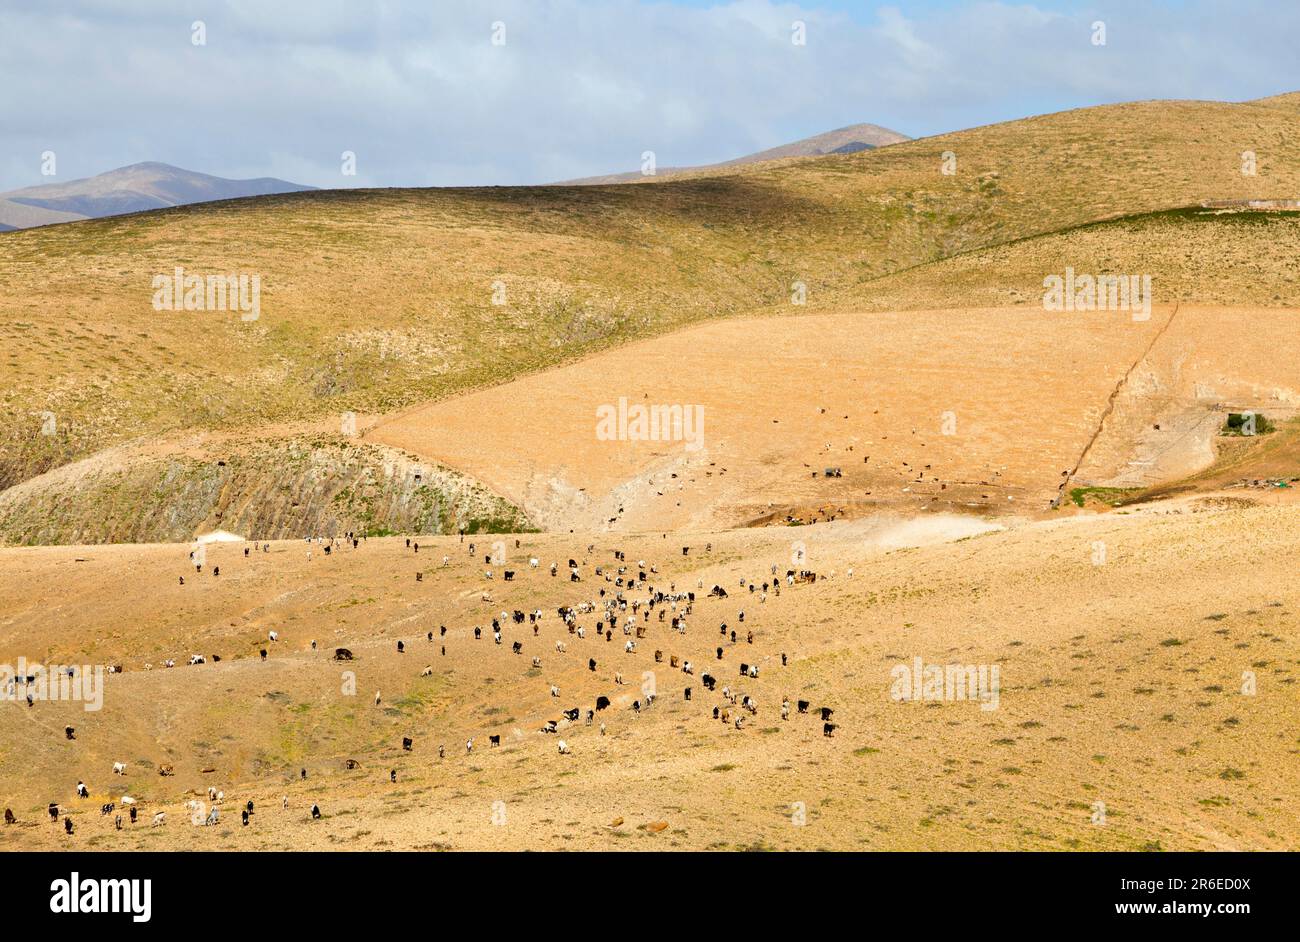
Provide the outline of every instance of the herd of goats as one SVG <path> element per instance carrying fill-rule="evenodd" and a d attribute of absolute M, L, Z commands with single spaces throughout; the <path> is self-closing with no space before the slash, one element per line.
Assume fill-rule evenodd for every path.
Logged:
<path fill-rule="evenodd" d="M 702 598 L 693 590 L 681 591 L 671 581 L 666 591 L 651 584 L 659 569 L 641 560 L 630 566 L 623 550 L 612 549 L 612 564 L 591 566 L 594 578 L 605 583 L 593 597 L 555 610 L 566 633 L 553 643 L 557 656 L 566 654 L 570 644 L 581 645 L 590 631 L 610 644 L 619 633 L 625 657 L 636 656 L 655 621 L 684 639 L 696 605 L 705 599 L 719 601 L 730 598 L 727 589 L 716 583 L 704 594 L 702 579 L 698 583 Z M 759 677 L 761 659 L 734 660 L 737 682 L 722 682 L 720 678 L 729 647 L 755 644 L 755 632 L 746 625 L 743 607 L 735 614 L 737 628 L 720 621 L 717 646 L 710 653 L 711 667 L 697 666 L 689 658 L 654 648 L 652 662 L 682 675 L 680 697 L 693 702 L 696 681 L 713 699 L 711 719 L 739 731 L 760 711 L 755 697 L 738 691 L 737 685 Z M 599 715 L 614 706 L 639 714 L 652 708 L 658 699 L 657 670 L 642 671 L 639 695 L 597 695 L 591 708 L 571 707 L 541 724 L 540 733 L 558 735 L 574 724 L 596 725 Z M 775 564 L 760 581 L 740 577 L 738 587 L 762 605 L 786 588 L 817 582 L 818 573 L 805 569 L 787 569 L 782 576 Z M 540 639 L 543 611 L 514 609 L 492 617 L 490 629 L 495 645 L 506 644 L 505 632 L 530 626 L 532 639 Z M 194 798 L 185 805 L 192 824 L 217 825 L 225 794 L 212 786 L 207 791 L 208 805 Z M 101 816 L 111 816 L 116 830 L 137 822 L 137 801 L 125 793 L 119 800 L 101 805 Z M 53 823 L 62 820 L 65 834 L 74 834 L 75 824 L 58 802 L 49 802 L 48 813 Z M 831 706 L 817 707 L 825 737 L 833 737 L 836 727 Z M 587 560 L 568 559 L 568 582 L 582 584 Z M 437 634 L 427 631 L 426 642 L 440 644 L 441 654 L 446 657 L 447 627 L 441 624 Z M 326 557 L 340 548 L 339 539 L 307 539 L 309 559 L 312 544 L 322 544 Z M 256 808 L 250 799 L 240 811 L 241 823 L 247 827 Z M 337 647 L 332 654 L 335 661 L 352 661 L 355 656 L 349 648 Z M 192 552 L 189 560 L 196 574 L 203 574 L 204 554 Z M 367 538 L 348 533 L 343 544 L 356 551 Z M 784 696 L 779 709 L 782 722 L 791 719 L 792 703 Z M 543 658 L 533 654 L 529 676 L 539 676 Z M 809 713 L 811 702 L 799 698 L 792 707 L 799 714 Z M 91 794 L 84 781 L 77 781 L 76 796 L 88 800 Z M 569 756 L 573 751 L 565 739 L 557 739 L 557 752 Z M 525 642 L 515 639 L 510 641 L 512 654 L 522 656 Z M 165 810 L 152 814 L 153 827 L 167 823 Z M 515 582 L 516 571 L 500 569 L 501 582 Z M 190 666 L 208 663 L 206 655 L 194 654 L 187 660 Z M 405 753 L 414 750 L 413 738 L 404 735 L 400 746 Z M 612 674 L 615 687 L 627 685 L 621 669 Z M 243 548 L 247 558 L 252 550 L 269 551 L 269 543 Z M 126 776 L 126 764 L 115 762 L 112 774 Z M 472 638 L 483 641 L 485 626 L 475 625 Z M 5 808 L 5 824 L 18 823 L 13 810 Z M 477 560 L 478 547 L 471 541 L 467 547 L 470 560 Z M 318 803 L 309 808 L 312 820 L 323 817 Z M 489 566 L 503 554 L 498 550 L 482 559 Z M 501 734 L 488 735 L 490 747 L 501 746 Z M 497 571 L 490 567 L 482 572 L 485 580 L 496 580 Z M 405 547 L 418 555 L 420 544 L 407 538 Z M 158 775 L 174 775 L 171 765 L 159 765 Z M 587 658 L 588 672 L 598 672 L 596 657 Z M 551 698 L 561 697 L 559 685 L 548 684 Z M 465 740 L 465 754 L 474 753 L 474 737 Z M 549 564 L 550 577 L 559 578 L 559 563 Z M 492 604 L 492 592 L 482 591 L 480 602 Z M 75 727 L 67 726 L 64 731 L 68 740 L 76 739 Z M 360 768 L 356 759 L 346 759 L 345 769 Z M 406 654 L 406 641 L 396 641 L 397 653 Z M 530 569 L 538 569 L 540 561 L 534 556 L 527 561 Z M 434 669 L 429 664 L 419 676 L 431 677 Z M 788 654 L 779 654 L 780 667 L 788 665 Z M 265 645 L 257 652 L 263 661 L 269 656 Z M 268 632 L 269 642 L 280 640 L 277 631 Z M 445 745 L 437 746 L 438 758 L 445 758 Z M 599 722 L 599 734 L 607 735 L 606 722 Z M 390 770 L 390 781 L 397 782 L 397 769 Z M 175 667 L 175 661 L 167 658 L 162 667 Z M 450 556 L 442 556 L 442 567 L 450 565 Z M 377 691 L 373 700 L 377 707 L 383 701 Z M 690 546 L 681 547 L 682 556 L 690 555 Z M 219 579 L 220 568 L 213 566 L 210 572 Z M 304 767 L 298 774 L 304 781 L 309 775 Z M 424 571 L 416 571 L 416 581 L 423 581 Z M 282 807 L 288 809 L 288 796 L 282 796 Z M 214 664 L 221 661 L 220 655 L 210 655 Z M 594 544 L 587 547 L 589 555 L 595 552 Z M 109 669 L 120 673 L 121 665 Z"/>

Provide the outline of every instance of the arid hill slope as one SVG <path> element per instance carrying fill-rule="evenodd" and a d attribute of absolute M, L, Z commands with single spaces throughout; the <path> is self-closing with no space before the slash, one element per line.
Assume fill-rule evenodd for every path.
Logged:
<path fill-rule="evenodd" d="M 709 176 L 637 186 L 314 192 L 202 205 L 4 235 L 0 240 L 0 346 L 4 351 L 4 486 L 133 437 L 189 428 L 235 428 L 356 411 L 381 412 L 479 387 L 689 323 L 786 304 L 800 282 L 814 307 L 861 283 L 941 257 L 1115 216 L 1192 205 L 1209 198 L 1271 197 L 1300 190 L 1300 136 L 1285 109 L 1251 104 L 1144 102 L 1047 115 L 854 154 L 725 168 Z M 192 274 L 255 273 L 262 279 L 261 317 L 245 323 L 237 312 L 154 311 L 152 279 L 180 267 Z M 1241 175 L 1240 152 L 1258 152 L 1257 176 Z M 52 439 L 39 435 L 47 411 L 58 418 L 60 434 Z M 942 152 L 957 154 L 956 173 L 942 174 Z"/>
<path fill-rule="evenodd" d="M 373 426 L 366 438 L 458 469 L 518 505 L 543 528 L 641 530 L 724 528 L 756 522 L 816 521 L 888 510 L 1034 514 L 1045 510 L 1099 424 L 1108 397 L 1164 325 L 1172 309 L 1159 309 L 1144 323 L 1120 314 L 1067 315 L 1036 310 L 999 310 L 820 314 L 784 319 L 736 319 L 689 329 L 449 401 L 414 409 Z M 638 440 L 634 410 L 667 406 L 685 410 L 703 421 L 661 428 L 659 440 Z M 630 418 L 624 438 L 612 438 L 598 420 L 599 409 L 618 410 L 623 399 Z"/>
<path fill-rule="evenodd" d="M 196 575 L 178 546 L 0 549 L 0 662 L 121 663 L 126 673 L 107 677 L 102 711 L 85 713 L 78 703 L 1 704 L 10 718 L 0 726 L 0 804 L 14 809 L 20 824 L 0 829 L 4 848 L 445 848 L 1293 849 L 1300 845 L 1293 800 L 1300 783 L 1295 613 L 1290 564 L 1300 550 L 1300 507 L 1194 512 L 1143 512 L 1051 521 L 934 545 L 934 538 L 979 532 L 942 518 L 889 531 L 848 524 L 679 536 L 540 535 L 479 542 L 476 559 L 454 538 L 429 539 L 415 556 L 401 539 L 376 540 L 329 555 L 296 540 L 244 558 L 240 544 L 210 547 L 206 571 Z M 731 598 L 697 602 L 682 636 L 653 616 L 634 653 L 594 635 L 594 615 L 579 616 L 586 639 L 565 633 L 554 607 L 598 598 L 616 547 L 658 569 L 649 584 L 697 591 L 721 581 Z M 895 667 L 924 663 L 999 667 L 997 709 L 962 700 L 898 701 L 891 696 Z M 739 584 L 788 569 L 794 552 L 823 577 L 760 600 Z M 710 718 L 724 687 L 756 699 L 759 712 L 740 730 Z M 538 633 L 507 621 L 501 646 L 471 634 L 502 610 L 543 611 Z M 192 827 L 183 803 L 214 786 L 227 797 L 217 827 Z M 580 722 L 548 737 L 537 729 L 569 707 L 590 708 L 598 695 L 613 701 L 590 728 Z M 127 794 L 139 799 L 142 822 L 119 833 L 98 808 Z M 481 557 L 498 551 L 520 575 L 506 584 Z M 547 565 L 577 559 L 583 582 L 550 577 Z M 811 701 L 812 713 L 779 719 L 781 697 Z M 77 825 L 70 838 L 45 813 L 54 800 Z M 825 738 L 817 709 L 834 708 L 835 736 Z M 659 694 L 652 710 L 632 710 L 651 682 Z M 694 661 L 694 677 L 668 666 L 669 654 Z M 251 799 L 257 808 L 249 828 L 239 827 L 238 810 Z M 758 679 L 739 678 L 739 662 L 760 664 Z M 351 648 L 355 661 L 331 662 L 334 646 Z M 718 636 L 721 622 L 739 631 L 737 644 Z M 716 693 L 702 687 L 704 670 L 720 677 Z M 207 665 L 183 666 L 192 652 L 210 656 Z M 157 810 L 169 812 L 166 826 L 148 827 Z M 76 799 L 76 781 L 85 780 L 92 797 Z"/>

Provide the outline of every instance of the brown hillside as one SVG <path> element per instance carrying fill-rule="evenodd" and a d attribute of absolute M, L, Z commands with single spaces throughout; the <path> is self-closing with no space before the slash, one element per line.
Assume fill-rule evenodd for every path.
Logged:
<path fill-rule="evenodd" d="M 296 540 L 244 558 L 240 544 L 210 548 L 221 577 L 193 573 L 180 546 L 0 549 L 0 590 L 10 602 L 0 623 L 0 661 L 122 663 L 126 673 L 107 677 L 102 711 L 85 712 L 78 703 L 13 704 L 0 732 L 0 803 L 15 810 L 20 824 L 0 830 L 5 849 L 428 848 L 1294 849 L 1300 837 L 1290 806 L 1298 781 L 1295 605 L 1285 568 L 1300 548 L 1297 508 L 1065 519 L 894 553 L 858 525 L 660 538 L 574 535 L 502 538 L 516 581 L 484 580 L 483 541 L 474 560 L 454 537 L 429 540 L 416 556 L 395 538 L 326 556 Z M 658 567 L 653 586 L 729 586 L 731 599 L 698 602 L 683 637 L 653 617 L 635 653 L 596 637 L 566 634 L 553 608 L 595 598 L 615 547 Z M 998 665 L 1002 682 L 996 710 L 969 701 L 899 702 L 891 698 L 892 669 L 920 657 L 925 663 Z M 790 566 L 793 536 L 805 537 L 804 560 L 824 577 L 761 601 L 738 584 Z M 550 737 L 536 730 L 568 706 L 590 707 L 598 694 L 611 696 L 606 735 L 580 723 Z M 507 623 L 503 645 L 472 639 L 471 627 L 512 609 L 544 611 L 539 633 Z M 710 719 L 723 685 L 757 700 L 759 712 L 740 730 Z M 226 794 L 218 827 L 192 827 L 183 803 L 213 786 Z M 779 719 L 781 697 L 834 707 L 835 737 L 825 738 L 816 713 Z M 119 833 L 98 807 L 125 794 L 138 798 L 143 820 Z M 694 679 L 653 661 L 654 648 L 695 661 Z M 222 662 L 164 670 L 161 661 L 195 653 L 222 654 Z M 578 559 L 584 582 L 549 577 L 547 563 Z M 70 838 L 45 815 L 56 800 L 77 826 Z M 636 714 L 649 670 L 660 700 Z M 759 679 L 739 679 L 738 662 L 761 664 Z M 742 630 L 736 645 L 718 637 L 719 622 Z M 721 678 L 713 695 L 698 683 L 704 669 Z M 238 808 L 256 802 L 251 826 L 239 827 Z M 343 665 L 328 659 L 340 644 L 357 656 Z M 356 672 L 355 696 L 346 694 L 344 670 Z M 148 827 L 156 810 L 169 812 L 166 826 Z M 1255 676 L 1256 693 L 1242 694 L 1245 672 Z M 320 802 L 323 820 L 309 821 L 310 803 Z M 72 794 L 79 778 L 92 798 Z"/>

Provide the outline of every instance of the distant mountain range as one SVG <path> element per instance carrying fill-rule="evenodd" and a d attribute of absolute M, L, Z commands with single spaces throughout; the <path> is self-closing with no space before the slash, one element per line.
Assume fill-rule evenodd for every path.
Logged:
<path fill-rule="evenodd" d="M 661 177 L 683 173 L 793 157 L 847 154 L 910 140 L 906 135 L 872 124 L 862 123 L 827 132 L 790 143 L 719 163 L 692 167 L 658 167 L 654 176 Z M 632 182 L 646 178 L 640 171 L 634 171 L 565 181 L 563 185 L 587 185 Z"/>
<path fill-rule="evenodd" d="M 113 170 L 91 177 L 68 182 L 33 186 L 0 194 L 0 232 L 55 223 L 102 217 L 209 201 L 310 190 L 315 188 L 268 177 L 244 180 L 234 180 L 196 172 L 157 162 L 144 162 Z"/>
<path fill-rule="evenodd" d="M 234 180 L 188 170 L 158 162 L 142 162 L 74 181 L 33 186 L 0 194 L 0 232 L 92 218 L 97 218 L 210 201 L 311 190 L 316 188 L 269 177 L 243 180 Z M 910 140 L 906 135 L 864 122 L 716 164 L 694 167 L 658 167 L 656 177 L 791 157 L 852 153 Z M 638 171 L 566 181 L 570 185 L 621 183 L 645 179 Z"/>

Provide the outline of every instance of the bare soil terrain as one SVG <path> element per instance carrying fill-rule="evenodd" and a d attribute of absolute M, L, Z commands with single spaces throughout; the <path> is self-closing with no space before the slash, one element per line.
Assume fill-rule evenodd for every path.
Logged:
<path fill-rule="evenodd" d="M 80 703 L 8 703 L 0 734 L 0 802 L 16 810 L 18 824 L 0 830 L 4 848 L 826 848 L 1295 849 L 1299 645 L 1288 563 L 1300 548 L 1300 509 L 1257 509 L 1091 516 L 955 535 L 873 532 L 860 523 L 722 533 L 502 537 L 505 546 L 422 538 L 418 554 L 395 537 L 323 554 L 320 545 L 284 541 L 244 557 L 242 544 L 209 546 L 205 572 L 195 574 L 180 545 L 0 550 L 0 658 L 39 657 L 46 663 L 120 663 L 126 672 L 107 676 L 102 711 L 85 713 Z M 620 627 L 609 642 L 595 635 L 595 615 L 577 615 L 586 638 L 567 633 L 555 610 L 616 591 L 613 549 L 647 563 L 647 586 L 697 592 L 682 635 L 653 615 L 631 654 Z M 923 663 L 998 666 L 1002 683 L 995 710 L 969 700 L 896 701 L 892 669 Z M 797 553 L 821 578 L 762 596 L 740 584 L 784 575 Z M 211 786 L 225 793 L 217 826 L 194 827 L 184 806 Z M 592 709 L 598 696 L 609 696 L 610 708 L 548 736 L 538 730 L 567 708 Z M 538 631 L 506 621 L 501 646 L 492 642 L 491 617 L 512 610 L 543 612 Z M 99 806 L 136 797 L 141 821 L 118 832 Z M 45 804 L 56 801 L 76 825 L 71 837 L 48 819 Z M 757 716 L 722 700 L 722 686 L 757 700 Z M 810 701 L 810 714 L 780 719 L 781 698 Z M 715 705 L 747 718 L 741 730 L 711 717 Z M 503 551 L 515 580 L 481 558 Z M 834 737 L 824 737 L 819 707 L 833 707 Z M 650 709 L 632 710 L 653 683 L 659 697 Z M 693 677 L 667 664 L 672 656 L 693 661 Z M 568 556 L 579 564 L 581 583 L 566 579 Z M 739 662 L 759 665 L 758 678 L 740 677 Z M 332 661 L 335 647 L 348 646 L 356 660 Z M 247 829 L 238 820 L 246 801 L 256 808 Z M 208 654 L 208 664 L 184 666 L 191 653 Z M 702 673 L 718 677 L 717 692 L 704 690 Z M 716 581 L 730 597 L 704 597 Z M 92 797 L 73 794 L 84 779 Z"/>
<path fill-rule="evenodd" d="M 1139 487 L 1174 481 L 1202 471 L 1215 461 L 1214 439 L 1230 411 L 1252 410 L 1280 419 L 1300 404 L 1300 349 L 1293 310 L 1196 307 L 1155 307 L 1146 321 L 1124 312 L 1050 312 L 1037 308 L 825 314 L 783 319 L 734 319 L 639 343 L 458 399 L 410 410 L 372 425 L 365 437 L 460 470 L 500 494 L 546 529 L 699 529 L 758 524 L 815 523 L 892 511 L 1038 516 L 1076 486 Z M 658 406 L 698 409 L 702 428 L 661 428 L 659 441 L 611 440 L 600 434 L 599 409 L 616 409 L 622 399 L 628 409 Z"/>
<path fill-rule="evenodd" d="M 0 849 L 1295 849 L 1300 846 L 1300 644 L 1293 570 L 1300 543 L 1299 213 L 1219 206 L 1293 195 L 1300 177 L 1294 94 L 1255 103 L 1147 102 L 1065 112 L 848 154 L 709 168 L 633 185 L 315 192 L 219 203 L 0 234 L 0 667 L 71 665 L 74 680 L 108 664 L 101 708 L 33 697 L 1 673 L 0 805 L 14 812 Z M 265 285 L 261 314 L 153 309 L 150 279 L 179 265 L 197 273 L 257 272 Z M 1067 272 L 1151 276 L 1150 312 L 1045 310 L 1045 279 Z M 1220 435 L 1231 412 L 1267 415 L 1275 429 L 1250 439 Z M 238 534 L 192 561 L 195 537 L 213 529 Z M 667 426 L 641 429 L 635 411 L 669 409 Z M 1259 145 L 1258 175 L 1243 176 L 1238 155 Z M 191 823 L 209 810 L 209 789 L 223 793 L 213 825 Z M 996 688 L 971 692 L 958 682 L 995 676 Z M 117 829 L 128 796 L 142 815 Z"/>

